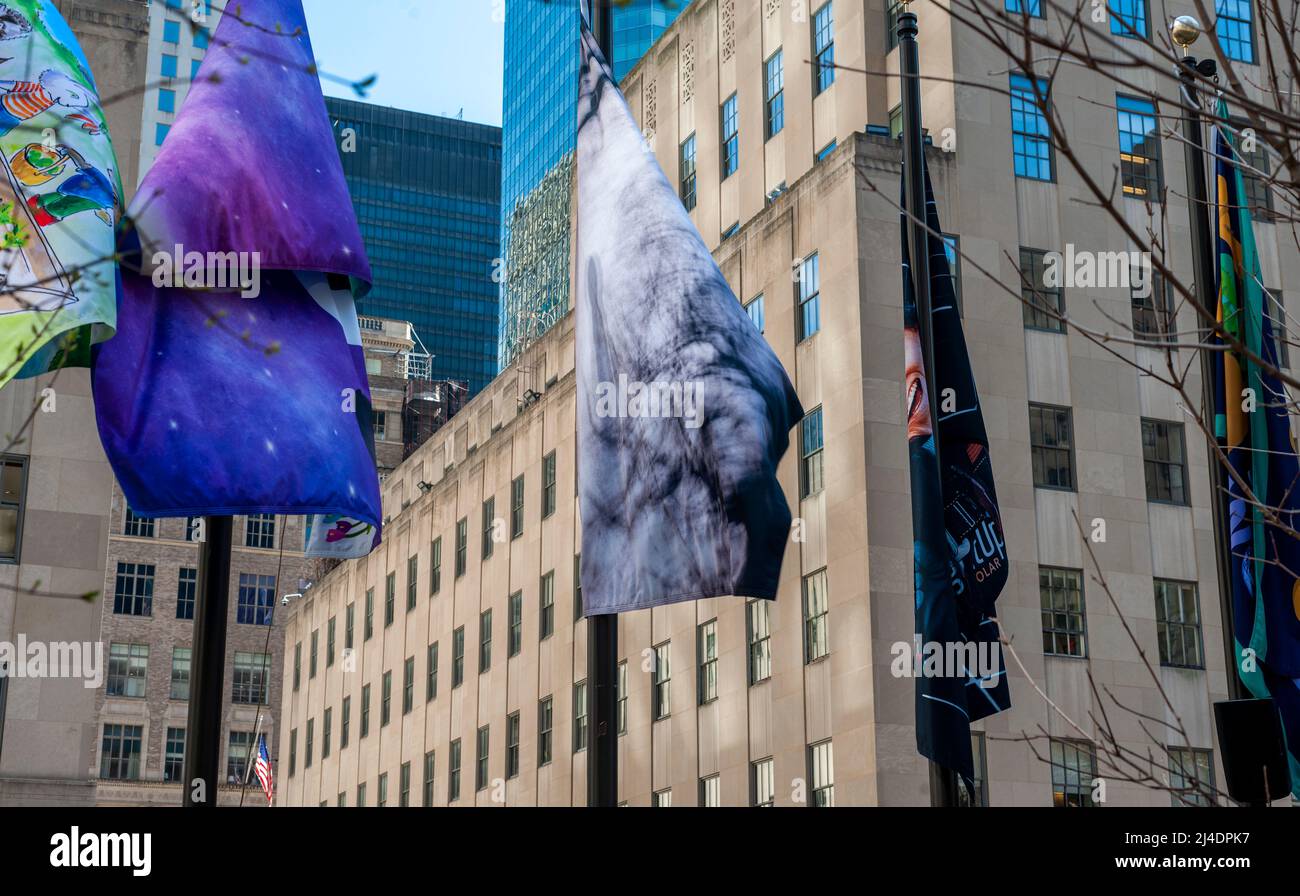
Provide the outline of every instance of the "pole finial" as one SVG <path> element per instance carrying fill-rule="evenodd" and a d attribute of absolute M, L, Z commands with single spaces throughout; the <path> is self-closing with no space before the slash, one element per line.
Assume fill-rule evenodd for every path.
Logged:
<path fill-rule="evenodd" d="M 1171 24 L 1170 29 L 1172 41 L 1183 49 L 1184 54 L 1188 53 L 1191 45 L 1198 39 L 1202 32 L 1202 27 L 1197 19 L 1189 15 L 1183 15 L 1175 18 Z"/>

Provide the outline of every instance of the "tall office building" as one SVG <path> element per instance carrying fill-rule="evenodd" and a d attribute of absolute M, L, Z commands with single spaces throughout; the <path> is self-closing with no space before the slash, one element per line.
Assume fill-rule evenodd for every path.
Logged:
<path fill-rule="evenodd" d="M 804 8 L 790 0 L 718 0 L 690 5 L 622 83 L 633 112 L 733 290 L 785 366 L 807 411 L 777 472 L 802 535 L 787 544 L 776 602 L 719 597 L 619 615 L 619 798 L 634 806 L 929 804 L 929 765 L 916 751 L 914 681 L 896 667 L 913 652 L 913 558 L 903 377 L 905 372 L 897 197 L 902 149 L 887 133 L 898 94 L 897 69 L 885 6 L 870 0 L 830 0 Z M 944 227 L 984 270 L 957 269 L 960 304 L 988 428 L 1011 572 L 997 612 L 1023 666 L 1008 663 L 1013 708 L 974 725 L 978 800 L 994 805 L 1169 805 L 1176 797 L 1109 772 L 1099 722 L 1103 708 L 1117 742 L 1175 787 L 1224 781 L 1211 704 L 1227 695 L 1226 662 L 1214 556 L 1206 443 L 1185 420 L 1176 394 L 1133 366 L 1164 363 L 1160 350 L 1141 343 L 1106 352 L 1036 308 L 1050 300 L 1084 326 L 1112 333 L 1120 320 L 1148 333 L 1196 330 L 1191 308 L 1152 310 L 1144 296 L 1125 287 L 1067 287 L 1044 296 L 1019 274 L 1049 250 L 1131 248 L 1108 215 L 1079 201 L 1081 179 L 1032 139 L 1044 125 L 1006 96 L 1009 61 L 932 3 L 920 9 L 927 125 L 935 135 L 955 127 L 957 150 L 928 155 Z M 331 619 L 358 618 L 355 660 L 294 693 L 282 709 L 282 756 L 332 718 L 336 751 L 283 771 L 281 799 L 288 804 L 488 805 L 585 804 L 589 734 L 576 489 L 573 315 L 565 316 L 384 482 L 384 509 L 392 518 L 381 550 L 333 570 L 286 619 L 288 644 L 305 643 Z M 1116 86 L 1099 72 L 1063 69 L 1052 91 L 1060 115 L 1087 136 L 1085 164 L 1106 172 L 1140 154 L 1143 169 L 1125 167 L 1123 199 L 1132 220 L 1144 220 L 1143 175 L 1183 183 L 1183 155 L 1150 115 L 1106 108 Z M 1255 222 L 1263 275 L 1269 287 L 1298 282 L 1300 255 L 1278 224 Z M 1186 204 L 1172 189 L 1164 221 L 1174 272 L 1190 280 Z M 1105 523 L 1105 540 L 1081 541 L 1075 517 Z M 1169 102 L 1170 80 L 1146 73 L 1142 85 Z M 803 65 L 813 49 L 854 72 Z"/>
<path fill-rule="evenodd" d="M 507 6 L 504 53 L 502 232 L 507 274 L 503 282 L 499 362 L 504 369 L 523 348 L 538 338 L 569 310 L 569 219 L 576 117 L 579 17 L 577 3 L 526 3 Z M 635 64 L 690 0 L 633 0 L 628 6 L 612 7 L 614 73 L 620 76 Z"/>
<path fill-rule="evenodd" d="M 102 592 L 113 476 L 98 440 L 88 370 L 71 369 L 33 379 L 13 380 L 0 391 L 0 595 L 0 643 L 77 644 L 92 652 L 100 637 L 100 597 L 88 603 L 75 595 Z M 26 677 L 0 659 L 0 805 L 89 805 L 95 801 L 95 781 L 91 772 L 98 740 L 95 690 L 84 676 Z M 126 201 L 134 191 L 141 103 L 138 88 L 144 82 L 148 12 L 144 0 L 56 0 L 55 4 L 77 37 L 91 66 L 101 98 L 116 98 L 103 106 L 117 154 Z"/>
<path fill-rule="evenodd" d="M 417 340 L 431 355 L 430 378 L 465 382 L 473 395 L 495 375 L 499 314 L 498 275 L 500 248 L 501 130 L 492 126 L 329 97 L 326 102 L 340 147 L 343 166 L 373 272 L 374 289 L 358 306 L 362 314 L 410 322 Z"/>

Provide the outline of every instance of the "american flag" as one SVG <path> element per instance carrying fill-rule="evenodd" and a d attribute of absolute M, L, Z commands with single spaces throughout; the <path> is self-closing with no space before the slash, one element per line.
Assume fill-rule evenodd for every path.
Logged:
<path fill-rule="evenodd" d="M 259 741 L 258 754 L 254 769 L 256 775 L 268 799 L 271 803 L 274 786 L 274 778 L 264 734 L 259 734 Z"/>

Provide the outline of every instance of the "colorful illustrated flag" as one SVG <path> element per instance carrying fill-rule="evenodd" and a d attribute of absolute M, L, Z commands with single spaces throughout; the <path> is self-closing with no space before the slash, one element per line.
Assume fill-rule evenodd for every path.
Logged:
<path fill-rule="evenodd" d="M 927 169 L 925 179 L 932 314 L 935 390 L 926 381 L 907 237 L 909 220 L 905 212 L 901 215 L 904 303 L 905 378 L 914 546 L 916 649 L 916 726 L 918 751 L 941 766 L 957 771 L 970 788 L 974 777 L 970 723 L 1009 708 L 1010 698 L 994 605 L 1008 577 L 1008 562 L 981 407 L 968 355 L 937 210 Z M 942 483 L 935 457 L 936 443 L 942 463 Z M 941 396 L 936 415 L 932 394 Z"/>
<path fill-rule="evenodd" d="M 1233 625 L 1237 667 L 1245 687 L 1258 698 L 1272 696 L 1280 713 L 1289 756 L 1293 793 L 1300 799 L 1300 578 L 1300 492 L 1300 468 L 1290 430 L 1287 391 L 1276 375 L 1240 351 L 1216 351 L 1215 433 L 1234 473 L 1227 478 Z M 1266 308 L 1249 207 L 1234 139 L 1223 125 L 1215 128 L 1217 202 L 1215 212 L 1219 274 L 1217 315 L 1223 329 L 1266 363 L 1278 368 L 1280 361 L 1271 315 L 1284 313 L 1279 304 Z M 1226 119 L 1228 107 L 1220 100 L 1218 115 Z"/>
<path fill-rule="evenodd" d="M 74 35 L 50 0 L 10 0 L 0 3 L 0 203 L 0 387 L 16 376 L 34 376 L 62 366 L 89 366 L 91 344 L 111 337 L 116 319 L 115 229 L 122 192 L 115 157 L 91 69 Z"/>
<path fill-rule="evenodd" d="M 605 614 L 721 595 L 774 599 L 792 517 L 775 473 L 791 428 L 803 416 L 800 404 L 781 364 L 743 310 L 644 141 L 592 35 L 584 23 L 578 118 L 577 356 L 579 489 L 583 529 L 581 568 L 585 613 Z"/>
<path fill-rule="evenodd" d="M 372 434 L 372 412 L 354 298 L 368 288 L 370 271 L 319 84 L 300 0 L 246 0 L 223 15 L 201 71 L 129 211 L 117 335 L 96 352 L 93 379 L 100 438 L 131 508 L 143 517 L 258 513 L 317 514 L 309 549 L 325 545 L 332 556 L 363 556 L 378 542 L 381 510 Z M 340 527 L 361 537 L 329 538 Z M 138 244 L 139 272 L 129 270 Z"/>

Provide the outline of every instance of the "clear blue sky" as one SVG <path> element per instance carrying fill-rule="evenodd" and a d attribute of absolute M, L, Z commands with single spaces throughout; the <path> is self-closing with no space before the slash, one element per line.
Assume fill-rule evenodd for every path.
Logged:
<path fill-rule="evenodd" d="M 503 27 L 502 17 L 506 2 L 519 3 L 525 0 L 304 0 L 307 22 L 320 71 L 352 81 L 377 76 L 366 97 L 359 97 L 347 86 L 322 77 L 325 94 L 454 118 L 463 107 L 465 120 L 500 126 L 502 111 Z"/>

